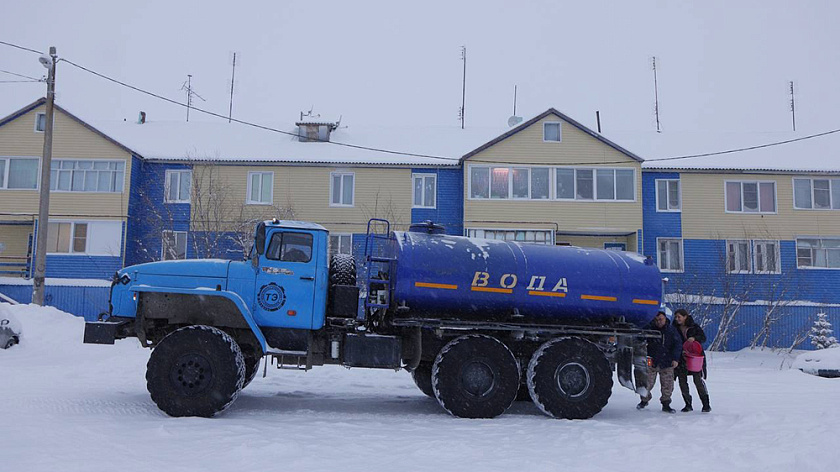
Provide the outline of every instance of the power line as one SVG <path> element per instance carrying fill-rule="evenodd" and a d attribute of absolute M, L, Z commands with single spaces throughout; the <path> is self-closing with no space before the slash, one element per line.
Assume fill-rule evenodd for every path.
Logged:
<path fill-rule="evenodd" d="M 679 160 L 722 155 L 777 146 L 816 138 L 833 134 L 840 133 L 840 128 L 828 131 L 791 139 L 751 146 L 706 153 L 647 159 L 643 162 L 658 162 Z M 97 72 L 64 58 L 59 59 L 79 69 L 122 86 L 181 107 L 186 107 L 186 104 L 168 98 L 126 83 Z M 452 162 L 459 159 L 454 157 L 396 151 L 333 141 L 319 141 L 338 146 L 384 153 L 388 154 L 444 160 L 448 162 Z M 208 110 L 192 107 L 196 111 L 215 117 L 232 121 L 248 126 L 298 138 L 298 134 L 226 116 Z M 627 161 L 607 161 L 598 163 L 567 163 L 567 165 L 590 165 L 623 164 Z M 521 164 L 521 162 L 489 161 L 472 160 L 471 162 L 480 162 L 504 164 Z M 0 43 L 10 46 L 40 54 L 39 51 L 0 41 Z"/>
<path fill-rule="evenodd" d="M 4 73 L 23 78 L 30 79 L 33 81 L 37 81 L 40 82 L 44 79 L 40 79 L 29 76 L 26 75 L 13 72 L 4 70 L 0 70 L 0 73 Z"/>
<path fill-rule="evenodd" d="M 44 55 L 44 53 L 33 49 L 10 43 L 4 41 L 0 41 L 0 45 L 1 44 L 15 48 L 26 51 L 35 53 L 40 55 Z"/>
<path fill-rule="evenodd" d="M 0 80 L 0 83 L 35 83 L 42 82 L 39 80 L 11 80 L 7 81 L 3 80 Z"/>

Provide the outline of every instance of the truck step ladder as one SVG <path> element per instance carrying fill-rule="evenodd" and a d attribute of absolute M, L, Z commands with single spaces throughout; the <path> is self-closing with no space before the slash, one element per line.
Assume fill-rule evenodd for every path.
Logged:
<path fill-rule="evenodd" d="M 276 365 L 277 369 L 290 370 L 309 370 L 311 366 L 308 361 L 308 353 L 304 351 L 272 350 L 268 350 L 265 355 L 267 361 L 264 366 L 263 376 L 265 377 L 268 364 Z"/>
<path fill-rule="evenodd" d="M 365 285 L 366 293 L 364 309 L 359 315 L 358 320 L 364 320 L 369 309 L 387 309 L 390 305 L 390 298 L 392 291 L 392 273 L 396 259 L 393 255 L 393 238 L 391 237 L 390 224 L 389 220 L 373 218 L 368 221 L 366 234 L 364 260 L 366 268 L 365 273 Z M 383 301 L 377 296 L 381 290 L 386 290 L 387 294 Z M 384 228 L 384 232 L 377 232 L 377 227 Z"/>

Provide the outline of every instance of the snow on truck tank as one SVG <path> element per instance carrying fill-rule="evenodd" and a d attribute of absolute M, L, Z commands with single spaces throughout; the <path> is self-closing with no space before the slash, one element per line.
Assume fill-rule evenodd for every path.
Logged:
<path fill-rule="evenodd" d="M 464 319 L 509 319 L 513 316 L 521 316 L 520 320 L 549 321 L 573 323 L 604 322 L 622 317 L 629 322 L 641 327 L 652 319 L 660 306 L 662 290 L 661 274 L 653 261 L 634 253 L 584 248 L 551 246 L 411 232 L 395 232 L 397 252 L 394 301 L 409 308 L 405 315 L 410 317 L 427 316 Z"/>

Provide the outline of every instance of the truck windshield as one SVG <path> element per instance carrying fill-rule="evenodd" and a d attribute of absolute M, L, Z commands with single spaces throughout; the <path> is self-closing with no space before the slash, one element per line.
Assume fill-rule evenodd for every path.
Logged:
<path fill-rule="evenodd" d="M 269 260 L 277 260 L 285 262 L 298 262 L 305 263 L 311 261 L 313 239 L 311 234 L 303 233 L 279 233 L 273 233 L 266 256 Z"/>

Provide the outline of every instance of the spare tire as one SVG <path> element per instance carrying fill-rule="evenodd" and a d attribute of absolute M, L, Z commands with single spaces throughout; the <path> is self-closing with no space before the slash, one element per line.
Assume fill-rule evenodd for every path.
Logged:
<path fill-rule="evenodd" d="M 329 273 L 330 285 L 356 285 L 356 267 L 355 260 L 352 255 L 346 254 L 335 254 L 330 258 Z"/>

